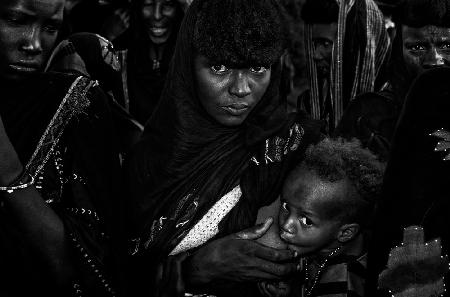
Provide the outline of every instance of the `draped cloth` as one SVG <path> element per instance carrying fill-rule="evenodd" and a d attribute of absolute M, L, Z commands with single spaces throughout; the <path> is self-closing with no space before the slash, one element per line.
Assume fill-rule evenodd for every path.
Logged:
<path fill-rule="evenodd" d="M 285 99 L 279 97 L 280 63 L 277 59 L 271 66 L 271 81 L 261 100 L 242 125 L 235 127 L 221 126 L 203 109 L 197 95 L 193 63 L 195 56 L 193 37 L 198 14 L 206 0 L 192 2 L 182 23 L 168 77 L 160 102 L 152 117 L 146 125 L 143 138 L 136 147 L 128 163 L 129 188 L 131 192 L 130 223 L 130 237 L 136 237 L 137 246 L 132 252 L 138 255 L 148 255 L 149 264 L 167 256 L 189 231 L 218 200 L 239 184 L 243 194 L 236 205 L 219 224 L 217 236 L 229 234 L 250 226 L 254 223 L 258 208 L 275 200 L 286 172 L 295 165 L 295 161 L 308 144 L 318 139 L 318 124 L 302 115 L 287 115 Z"/>
<path fill-rule="evenodd" d="M 390 42 L 384 26 L 383 16 L 375 3 L 371 0 L 337 0 L 339 4 L 339 12 L 337 38 L 333 45 L 330 84 L 332 110 L 330 116 L 331 126 L 336 127 L 341 118 L 347 103 L 359 94 L 377 90 L 377 79 L 381 73 L 388 57 Z M 323 112 L 319 95 L 319 86 L 316 67 L 313 57 L 314 47 L 311 34 L 312 26 L 307 24 L 305 30 L 305 45 L 308 72 L 310 79 L 310 113 L 314 119 L 320 119 Z"/>
<path fill-rule="evenodd" d="M 112 254 L 110 247 L 110 240 L 115 228 L 114 222 L 119 222 L 112 209 L 117 202 L 119 169 L 118 157 L 112 140 L 111 121 L 104 95 L 92 80 L 82 77 L 52 73 L 47 73 L 22 84 L 22 89 L 3 87 L 3 96 L 0 103 L 2 120 L 6 131 L 22 163 L 29 174 L 35 177 L 35 186 L 47 203 L 57 214 L 64 224 L 70 256 L 73 260 L 75 275 L 70 288 L 65 288 L 65 292 L 52 292 L 54 284 L 44 272 L 45 264 L 28 247 L 23 241 L 23 236 L 15 225 L 6 208 L 0 205 L 0 275 L 3 281 L 0 290 L 1 296 L 28 296 L 34 294 L 50 296 L 54 293 L 58 296 L 64 295 L 91 296 L 115 296 L 116 292 L 112 284 L 111 272 Z"/>
<path fill-rule="evenodd" d="M 442 245 L 442 256 L 449 255 L 450 247 L 449 217 L 450 203 L 449 197 L 450 171 L 450 164 L 447 157 L 450 144 L 450 119 L 449 115 L 450 105 L 449 97 L 450 91 L 448 82 L 450 77 L 450 68 L 437 68 L 425 72 L 419 76 L 413 84 L 407 96 L 394 134 L 390 156 L 386 170 L 383 186 L 383 195 L 379 205 L 374 226 L 374 232 L 368 255 L 369 281 L 368 293 L 372 296 L 383 296 L 376 290 L 378 274 L 385 268 L 391 249 L 402 244 L 404 228 L 414 225 L 423 227 L 426 242 L 439 238 Z M 415 279 L 420 286 L 432 281 L 433 273 L 426 275 L 426 267 L 433 267 L 434 263 L 428 262 L 432 259 L 423 259 L 422 263 L 418 266 L 413 262 L 405 263 L 403 272 L 398 280 L 398 285 L 407 285 L 406 279 L 413 283 Z M 445 278 L 445 284 L 449 284 L 448 269 Z M 447 291 L 444 296 L 449 296 Z"/>

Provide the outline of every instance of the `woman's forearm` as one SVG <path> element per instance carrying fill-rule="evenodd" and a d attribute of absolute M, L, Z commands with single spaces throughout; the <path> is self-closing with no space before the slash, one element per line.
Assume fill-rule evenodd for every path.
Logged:
<path fill-rule="evenodd" d="M 46 263 L 49 273 L 57 285 L 66 286 L 72 277 L 73 269 L 69 259 L 66 239 L 63 222 L 53 210 L 46 203 L 34 186 L 23 189 L 16 190 L 11 193 L 5 192 L 0 193 L 6 211 L 13 224 L 22 234 L 27 245 L 34 254 L 41 258 L 41 263 Z M 23 167 L 12 145 L 2 137 L 3 140 L 0 145 L 0 186 L 8 186 L 22 174 Z"/>

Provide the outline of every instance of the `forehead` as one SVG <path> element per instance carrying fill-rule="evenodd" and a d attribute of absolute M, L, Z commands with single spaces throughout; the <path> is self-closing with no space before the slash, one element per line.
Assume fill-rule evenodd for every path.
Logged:
<path fill-rule="evenodd" d="M 315 39 L 319 39 L 319 38 L 323 39 L 327 39 L 332 41 L 336 38 L 337 30 L 337 23 L 333 22 L 334 23 L 326 24 L 313 24 L 311 25 L 312 31 L 312 38 Z"/>
<path fill-rule="evenodd" d="M 55 17 L 62 17 L 65 0 L 2 0 L 0 3 L 0 10 L 16 10 L 27 14 L 50 18 Z"/>
<path fill-rule="evenodd" d="M 283 190 L 283 199 L 289 202 L 290 205 L 318 216 L 322 213 L 322 209 L 326 204 L 335 200 L 341 200 L 346 192 L 346 181 L 330 182 L 324 181 L 314 173 L 310 171 L 303 170 L 296 176 L 298 177 L 289 179 Z"/>
<path fill-rule="evenodd" d="M 146 4 L 161 3 L 174 3 L 174 1 L 172 0 L 144 0 L 143 2 L 144 6 Z"/>
<path fill-rule="evenodd" d="M 450 39 L 450 28 L 434 26 L 435 25 L 429 25 L 422 27 L 418 28 L 402 25 L 402 33 L 404 41 L 427 40 L 443 40 Z"/>

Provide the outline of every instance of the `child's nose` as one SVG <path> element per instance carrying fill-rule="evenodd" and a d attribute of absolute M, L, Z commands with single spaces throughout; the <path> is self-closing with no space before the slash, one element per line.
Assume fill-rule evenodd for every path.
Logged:
<path fill-rule="evenodd" d="M 296 231 L 295 225 L 289 217 L 280 227 L 280 237 L 283 239 L 287 239 L 295 235 Z"/>

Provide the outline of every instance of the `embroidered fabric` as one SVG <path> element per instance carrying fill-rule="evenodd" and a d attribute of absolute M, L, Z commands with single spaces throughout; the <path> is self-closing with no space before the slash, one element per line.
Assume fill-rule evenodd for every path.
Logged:
<path fill-rule="evenodd" d="M 238 185 L 216 202 L 200 220 L 187 234 L 181 241 L 172 251 L 169 255 L 175 255 L 199 246 L 205 243 L 219 232 L 218 226 L 221 221 L 233 208 L 238 202 L 243 194 L 239 185 Z"/>
<path fill-rule="evenodd" d="M 275 162 L 281 162 L 283 156 L 288 154 L 291 151 L 296 151 L 299 146 L 304 134 L 304 130 L 302 126 L 297 123 L 291 127 L 289 133 L 289 137 L 286 139 L 276 136 L 272 138 L 266 140 L 265 144 L 264 159 L 263 161 L 258 160 L 254 155 L 251 159 L 251 161 L 258 165 L 262 163 L 267 164 Z"/>
<path fill-rule="evenodd" d="M 90 103 L 86 95 L 89 90 L 95 83 L 89 79 L 80 76 L 75 80 L 59 107 L 39 142 L 35 151 L 26 166 L 26 171 L 35 178 L 44 167 L 54 150 L 66 126 L 72 117 L 84 111 Z"/>

